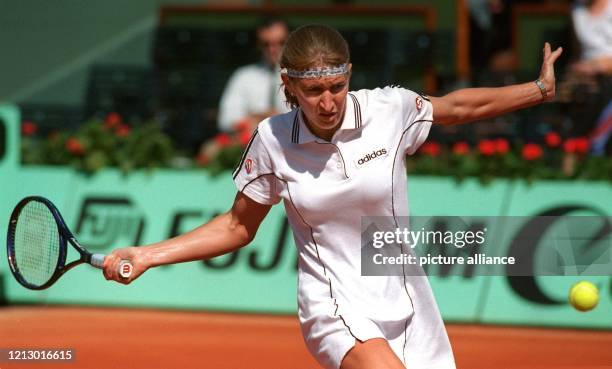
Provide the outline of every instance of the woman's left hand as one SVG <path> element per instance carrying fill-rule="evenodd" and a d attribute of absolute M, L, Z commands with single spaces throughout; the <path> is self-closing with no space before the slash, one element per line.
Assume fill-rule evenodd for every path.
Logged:
<path fill-rule="evenodd" d="M 560 46 L 552 53 L 550 44 L 547 41 L 544 46 L 543 53 L 543 60 L 542 64 L 539 78 L 543 83 L 547 91 L 546 98 L 547 101 L 554 99 L 555 95 L 555 79 L 554 64 L 557 59 L 561 54 L 563 50 Z"/>

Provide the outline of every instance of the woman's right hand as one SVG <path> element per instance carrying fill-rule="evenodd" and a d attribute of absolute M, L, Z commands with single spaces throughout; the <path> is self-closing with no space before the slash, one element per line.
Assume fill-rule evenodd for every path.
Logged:
<path fill-rule="evenodd" d="M 133 247 L 127 247 L 114 250 L 114 251 L 105 257 L 103 267 L 103 272 L 106 279 L 111 280 L 124 284 L 129 284 L 137 278 L 147 270 L 149 266 L 146 260 L 145 248 Z M 132 265 L 133 269 L 129 278 L 122 277 L 119 273 L 120 265 L 122 261 L 129 261 Z"/>

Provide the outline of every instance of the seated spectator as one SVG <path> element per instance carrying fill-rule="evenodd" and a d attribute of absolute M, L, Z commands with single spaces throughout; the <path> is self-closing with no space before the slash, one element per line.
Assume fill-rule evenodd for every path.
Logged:
<path fill-rule="evenodd" d="M 289 111 L 280 87 L 281 83 L 280 70 L 278 65 L 282 49 L 289 32 L 288 23 L 278 18 L 265 18 L 257 28 L 257 45 L 262 55 L 262 60 L 258 63 L 247 65 L 236 70 L 230 78 L 221 97 L 218 121 L 218 127 L 220 131 L 229 132 L 234 131 L 239 126 L 243 127 L 247 125 L 251 131 L 259 122 L 269 116 Z"/>
<path fill-rule="evenodd" d="M 575 34 L 580 46 L 580 59 L 572 65 L 572 70 L 577 73 L 582 75 L 589 76 L 600 74 L 609 76 L 612 75 L 612 0 L 581 0 L 575 2 L 572 12 L 572 20 Z"/>
<path fill-rule="evenodd" d="M 571 64 L 568 82 L 573 104 L 583 102 L 585 106 L 585 113 L 576 118 L 574 133 L 579 134 L 585 134 L 590 137 L 593 153 L 600 155 L 604 153 L 606 145 L 612 131 L 612 0 L 580 0 L 574 2 L 572 10 L 572 18 L 574 33 L 579 45 L 580 53 L 577 61 Z"/>

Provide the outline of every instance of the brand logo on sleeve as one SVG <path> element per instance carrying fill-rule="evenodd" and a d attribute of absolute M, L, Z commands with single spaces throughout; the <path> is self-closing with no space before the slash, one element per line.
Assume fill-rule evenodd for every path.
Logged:
<path fill-rule="evenodd" d="M 249 158 L 245 160 L 245 167 L 247 174 L 250 174 L 253 168 L 253 160 Z"/>
<path fill-rule="evenodd" d="M 423 100 L 422 98 L 417 96 L 415 100 L 415 103 L 417 110 L 421 110 L 423 106 Z"/>
<path fill-rule="evenodd" d="M 382 157 L 387 156 L 388 152 L 385 148 L 380 148 L 382 149 L 374 150 L 371 152 L 366 154 L 362 157 L 360 159 L 356 160 L 356 163 L 358 167 L 362 166 L 374 160 Z"/>

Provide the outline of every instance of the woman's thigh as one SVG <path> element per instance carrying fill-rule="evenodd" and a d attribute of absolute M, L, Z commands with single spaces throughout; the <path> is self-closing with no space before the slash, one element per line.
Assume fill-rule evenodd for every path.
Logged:
<path fill-rule="evenodd" d="M 394 353 L 386 340 L 382 338 L 375 338 L 362 342 L 356 341 L 356 345 L 348 352 L 342 361 L 340 369 L 406 369 L 398 357 Z"/>

